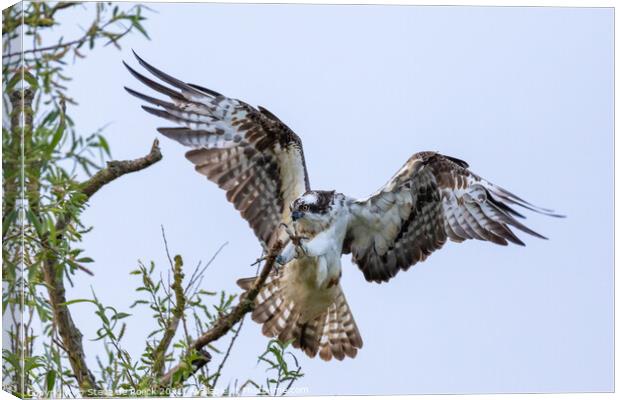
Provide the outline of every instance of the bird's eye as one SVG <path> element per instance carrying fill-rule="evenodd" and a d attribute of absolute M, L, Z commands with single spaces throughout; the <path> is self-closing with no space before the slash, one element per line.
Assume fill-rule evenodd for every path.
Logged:
<path fill-rule="evenodd" d="M 303 204 L 305 205 L 300 206 L 300 211 L 304 212 L 308 211 L 309 207 L 307 204 Z"/>

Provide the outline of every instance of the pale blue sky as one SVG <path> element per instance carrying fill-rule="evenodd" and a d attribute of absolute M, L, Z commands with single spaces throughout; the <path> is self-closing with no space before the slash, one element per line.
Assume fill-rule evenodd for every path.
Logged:
<path fill-rule="evenodd" d="M 414 151 L 435 150 L 469 161 L 473 171 L 539 205 L 553 208 L 569 216 L 565 221 L 531 215 L 527 224 L 551 239 L 544 241 L 521 235 L 528 247 L 501 247 L 481 242 L 451 243 L 414 268 L 381 285 L 367 283 L 347 255 L 343 260 L 343 286 L 365 342 L 356 359 L 329 363 L 299 355 L 306 375 L 299 383 L 313 394 L 366 394 L 597 391 L 613 390 L 613 258 L 612 229 L 613 13 L 612 9 L 354 6 L 156 4 L 145 25 L 152 41 L 136 35 L 127 39 L 121 52 L 106 47 L 69 67 L 70 91 L 81 103 L 70 111 L 80 131 L 87 133 L 111 122 L 106 131 L 116 159 L 134 158 L 145 154 L 163 122 L 145 113 L 122 87 L 142 88 L 121 65 L 123 59 L 134 65 L 131 47 L 150 62 L 173 75 L 270 109 L 302 137 L 313 188 L 335 189 L 352 196 L 366 196 L 383 184 Z M 103 301 L 126 310 L 133 300 L 136 280 L 128 275 L 139 259 L 154 259 L 161 268 L 167 268 L 159 227 L 164 224 L 172 252 L 182 254 L 189 266 L 208 259 L 224 241 L 230 243 L 210 268 L 203 288 L 237 290 L 234 281 L 253 272 L 249 265 L 260 252 L 251 231 L 216 186 L 194 172 L 179 144 L 161 137 L 163 160 L 148 170 L 118 180 L 93 197 L 83 219 L 96 228 L 85 237 L 84 246 L 95 262 L 95 277 L 80 275 L 69 297 L 88 297 L 91 284 Z M 258 325 L 248 320 L 220 383 L 232 377 L 260 376 L 255 359 L 267 342 Z M 146 328 L 154 324 L 149 314 L 134 316 L 125 344 L 138 355 Z M 86 303 L 71 306 L 86 338 L 95 338 L 92 310 Z M 92 364 L 99 344 L 86 341 L 86 350 Z M 65 36 L 69 39 L 79 32 L 67 29 Z"/>

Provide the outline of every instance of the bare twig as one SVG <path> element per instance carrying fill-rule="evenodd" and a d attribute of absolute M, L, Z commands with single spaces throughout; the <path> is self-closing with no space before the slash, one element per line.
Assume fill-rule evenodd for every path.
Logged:
<path fill-rule="evenodd" d="M 172 268 L 174 268 L 174 264 L 170 255 L 168 244 L 165 232 L 164 226 L 162 224 L 161 227 L 161 231 L 165 249 L 168 260 L 171 267 Z"/>
<path fill-rule="evenodd" d="M 230 355 L 232 349 L 236 340 L 240 333 L 243 326 L 244 320 L 245 322 L 245 317 L 243 317 L 240 322 L 238 327 L 235 333 L 230 342 L 225 354 L 216 371 L 214 380 L 212 386 L 215 388 L 219 379 L 221 375 L 221 372 L 226 362 Z"/>
<path fill-rule="evenodd" d="M 294 383 L 298 378 L 299 374 L 301 370 L 301 367 L 298 367 L 296 371 L 296 377 L 291 379 L 289 383 L 285 389 L 281 394 L 281 396 L 285 396 L 287 394 Z"/>
<path fill-rule="evenodd" d="M 223 314 L 218 318 L 210 329 L 199 337 L 189 346 L 189 350 L 201 352 L 204 347 L 217 340 L 227 334 L 232 328 L 238 322 L 249 312 L 254 308 L 254 301 L 272 270 L 274 266 L 276 257 L 280 252 L 282 248 L 282 242 L 277 241 L 270 249 L 266 258 L 266 263 L 263 269 L 252 285 L 240 298 L 236 306 L 228 314 Z M 192 375 L 208 362 L 193 364 L 189 372 L 177 376 L 179 371 L 188 368 L 187 364 L 182 361 L 167 372 L 155 386 L 155 390 L 168 387 L 172 384 L 177 384 L 182 382 Z"/>
<path fill-rule="evenodd" d="M 250 379 L 249 379 L 240 386 L 238 391 L 236 394 L 236 395 L 241 396 L 246 387 L 246 386 L 251 385 L 255 387 L 256 389 L 260 389 L 260 386 Z"/>
<path fill-rule="evenodd" d="M 187 294 L 198 278 L 200 278 L 205 273 L 207 269 L 223 249 L 224 247 L 228 245 L 228 242 L 224 242 L 213 255 L 211 258 L 201 270 L 200 267 L 200 262 L 198 266 L 197 266 L 190 279 L 185 290 Z"/>
<path fill-rule="evenodd" d="M 23 54 L 36 53 L 64 48 L 83 43 L 88 39 L 88 36 L 84 36 L 79 39 L 73 40 L 71 41 L 43 47 L 34 48 L 18 52 L 15 52 L 4 55 L 4 57 L 8 58 L 18 56 Z"/>

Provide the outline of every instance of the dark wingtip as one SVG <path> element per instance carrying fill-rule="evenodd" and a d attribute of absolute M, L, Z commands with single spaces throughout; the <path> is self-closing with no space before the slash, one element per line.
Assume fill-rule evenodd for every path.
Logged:
<path fill-rule="evenodd" d="M 172 127 L 160 127 L 155 129 L 164 136 L 171 139 L 178 141 L 179 139 L 184 133 L 183 130 L 186 128 Z M 186 157 L 190 152 L 204 150 L 202 149 L 193 149 L 195 150 L 191 150 L 186 153 Z M 196 166 L 197 168 L 200 166 Z"/>
<path fill-rule="evenodd" d="M 521 205 L 521 206 L 537 213 L 543 215 L 556 218 L 566 218 L 566 215 L 560 214 L 555 212 L 554 210 L 541 208 L 540 207 L 532 206 L 531 204 L 527 203 L 528 205 L 533 207 L 528 207 Z"/>
<path fill-rule="evenodd" d="M 146 102 L 160 106 L 166 109 L 174 109 L 175 105 L 174 104 L 154 97 L 148 96 L 125 86 L 124 88 L 129 94 Z"/>
<path fill-rule="evenodd" d="M 122 61 L 125 66 L 132 75 L 141 82 L 152 89 L 168 96 L 172 98 L 177 99 L 185 100 L 182 94 L 168 87 L 154 81 L 141 74 L 134 69 L 130 66 L 124 61 Z"/>
<path fill-rule="evenodd" d="M 139 97 L 140 93 L 126 86 L 123 86 L 124 89 L 130 94 L 136 97 Z"/>
<path fill-rule="evenodd" d="M 173 133 L 175 130 L 180 128 L 175 128 L 159 127 L 155 129 L 161 134 L 167 137 L 171 137 L 174 136 Z"/>
<path fill-rule="evenodd" d="M 144 77 L 133 68 L 126 62 L 123 60 L 122 62 L 123 64 L 126 68 L 132 75 L 140 80 Z"/>
<path fill-rule="evenodd" d="M 218 92 L 213 90 L 196 84 L 188 83 L 189 86 L 204 92 L 209 95 L 216 97 L 222 96 L 222 94 Z"/>
<path fill-rule="evenodd" d="M 141 108 L 148 113 L 162 118 L 168 119 L 171 115 L 169 113 L 163 110 L 145 105 L 142 105 Z"/>
<path fill-rule="evenodd" d="M 507 238 L 510 242 L 516 245 L 520 246 L 525 247 L 526 245 L 522 240 L 513 233 L 513 235 L 509 238 Z"/>
<path fill-rule="evenodd" d="M 148 69 L 149 67 L 154 68 L 141 57 L 132 49 L 132 52 L 134 56 L 141 65 Z"/>
<path fill-rule="evenodd" d="M 163 110 L 157 108 L 151 107 L 147 105 L 141 105 L 141 107 L 144 111 L 160 116 L 160 114 L 165 113 L 167 114 L 167 112 Z"/>
<path fill-rule="evenodd" d="M 144 67 L 151 72 L 153 72 L 153 70 L 154 70 L 158 72 L 160 71 L 147 62 L 142 58 L 132 49 L 132 51 L 139 64 Z"/>
<path fill-rule="evenodd" d="M 526 231 L 526 232 L 535 237 L 540 238 L 538 239 L 548 240 L 548 238 L 543 235 L 539 234 L 539 233 L 528 228 L 529 230 L 529 232 Z"/>
<path fill-rule="evenodd" d="M 138 55 L 136 51 L 132 48 L 131 50 L 134 56 L 139 61 L 141 60 L 140 56 Z"/>
<path fill-rule="evenodd" d="M 123 64 L 130 73 L 136 78 L 144 83 L 145 78 L 146 79 L 149 80 L 139 73 L 126 62 L 123 60 L 122 62 Z"/>
<path fill-rule="evenodd" d="M 134 55 L 138 61 L 139 64 L 156 77 L 165 82 L 183 91 L 187 91 L 196 94 L 200 95 L 211 94 L 202 91 L 193 87 L 185 82 L 166 73 L 150 64 L 143 59 L 134 52 Z"/>

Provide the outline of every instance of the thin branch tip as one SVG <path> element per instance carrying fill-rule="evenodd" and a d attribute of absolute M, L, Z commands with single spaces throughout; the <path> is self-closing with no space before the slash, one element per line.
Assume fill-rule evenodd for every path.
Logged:
<path fill-rule="evenodd" d="M 157 138 L 155 139 L 154 139 L 151 150 L 151 153 L 159 153 L 161 157 L 161 153 L 159 145 L 159 139 Z"/>
<path fill-rule="evenodd" d="M 206 346 L 224 336 L 253 309 L 254 301 L 258 295 L 261 289 L 274 267 L 276 257 L 282 249 L 283 245 L 282 241 L 276 241 L 271 247 L 267 253 L 265 265 L 248 290 L 241 295 L 238 302 L 229 313 L 221 315 L 210 328 L 193 342 L 189 347 L 188 351 L 193 351 L 202 352 Z M 159 389 L 180 383 L 194 374 L 209 361 L 193 364 L 190 373 L 180 374 L 178 382 L 174 381 L 178 371 L 186 366 L 184 361 L 180 361 L 177 365 L 164 374 L 154 388 Z"/>

